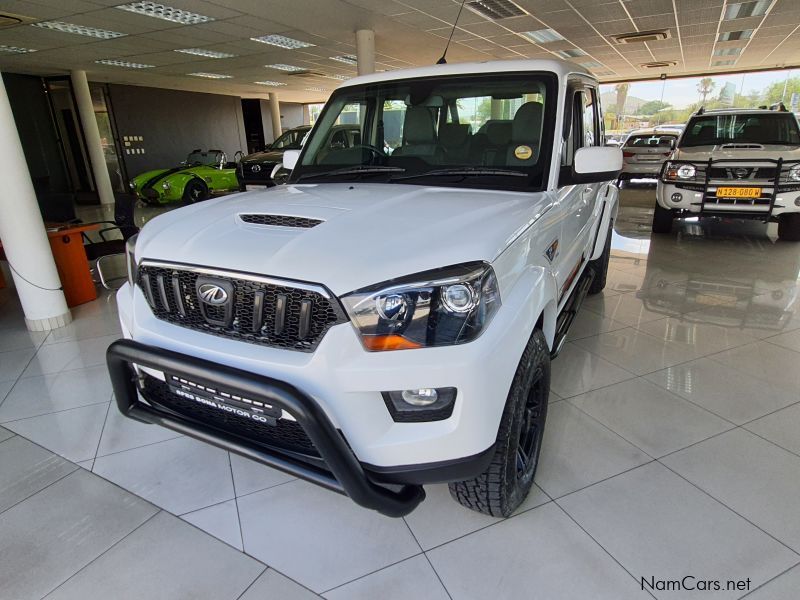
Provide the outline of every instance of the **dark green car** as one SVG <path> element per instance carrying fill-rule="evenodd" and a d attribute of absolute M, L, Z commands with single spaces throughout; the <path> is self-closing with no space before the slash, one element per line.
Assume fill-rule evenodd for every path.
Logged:
<path fill-rule="evenodd" d="M 169 169 L 161 169 L 148 171 L 133 178 L 130 183 L 131 190 L 141 199 L 150 204 L 163 204 L 183 201 L 187 203 L 192 203 L 204 200 L 215 194 L 237 191 L 240 187 L 236 174 L 236 162 L 228 162 L 226 154 L 220 150 L 212 150 L 204 151 L 197 149 L 192 151 L 180 166 Z M 241 152 L 237 152 L 237 158 L 241 156 Z"/>

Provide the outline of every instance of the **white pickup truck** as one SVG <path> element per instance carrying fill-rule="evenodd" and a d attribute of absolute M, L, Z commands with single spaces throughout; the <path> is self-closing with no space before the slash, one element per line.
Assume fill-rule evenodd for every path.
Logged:
<path fill-rule="evenodd" d="M 692 116 L 677 143 L 676 149 L 662 167 L 657 186 L 657 199 L 652 227 L 654 233 L 669 233 L 675 216 L 708 216 L 778 222 L 778 238 L 787 241 L 800 241 L 800 131 L 796 117 L 781 104 L 774 109 L 745 109 L 701 110 Z"/>
<path fill-rule="evenodd" d="M 519 506 L 531 488 L 540 452 L 548 402 L 551 357 L 557 354 L 583 296 L 604 289 L 618 195 L 614 181 L 623 165 L 620 149 L 594 145 L 604 138 L 597 81 L 583 68 L 566 62 L 545 60 L 443 65 L 357 77 L 335 90 L 300 151 L 287 151 L 282 161 L 292 172 L 287 185 L 204 202 L 161 215 L 148 223 L 128 249 L 129 281 L 117 294 L 123 338 L 109 347 L 108 362 L 119 410 L 131 418 L 168 427 L 350 496 L 356 503 L 394 517 L 408 514 L 424 499 L 424 484 L 447 481 L 457 502 L 490 515 L 507 516 Z M 360 139 L 355 147 L 333 148 L 325 143 L 332 126 L 357 123 Z"/>

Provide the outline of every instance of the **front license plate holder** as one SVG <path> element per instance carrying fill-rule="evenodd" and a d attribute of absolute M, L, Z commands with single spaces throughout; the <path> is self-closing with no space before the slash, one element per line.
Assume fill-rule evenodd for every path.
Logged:
<path fill-rule="evenodd" d="M 762 194 L 762 189 L 758 187 L 733 187 L 721 186 L 717 188 L 716 194 L 717 198 L 730 198 L 734 199 L 739 198 L 760 198 Z"/>

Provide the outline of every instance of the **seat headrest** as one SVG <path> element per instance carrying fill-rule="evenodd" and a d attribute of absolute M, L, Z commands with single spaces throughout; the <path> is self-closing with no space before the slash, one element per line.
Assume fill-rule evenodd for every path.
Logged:
<path fill-rule="evenodd" d="M 510 142 L 511 138 L 512 123 L 509 121 L 490 121 L 486 123 L 486 132 L 490 145 L 506 145 Z"/>
<path fill-rule="evenodd" d="M 515 115 L 512 123 L 511 142 L 538 142 L 540 140 L 543 120 L 543 106 L 541 102 L 531 101 L 520 106 Z"/>
<path fill-rule="evenodd" d="M 469 136 L 469 124 L 449 123 L 443 123 L 439 129 L 439 139 L 441 144 L 446 147 L 457 147 L 465 143 Z"/>
<path fill-rule="evenodd" d="M 436 138 L 434 124 L 432 116 L 429 110 L 423 106 L 412 106 L 407 108 L 404 120 L 403 136 L 405 144 L 424 144 L 435 143 Z"/>

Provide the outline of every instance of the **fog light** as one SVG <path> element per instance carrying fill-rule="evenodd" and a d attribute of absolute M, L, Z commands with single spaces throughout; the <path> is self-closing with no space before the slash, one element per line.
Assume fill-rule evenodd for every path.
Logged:
<path fill-rule="evenodd" d="M 671 201 L 675 203 L 678 203 L 682 201 L 682 194 L 676 192 L 671 195 Z"/>
<path fill-rule="evenodd" d="M 397 391 L 382 392 L 382 395 L 392 417 L 395 422 L 407 422 L 434 421 L 446 419 L 452 415 L 457 389 L 452 387 L 443 388 L 422 388 Z"/>

